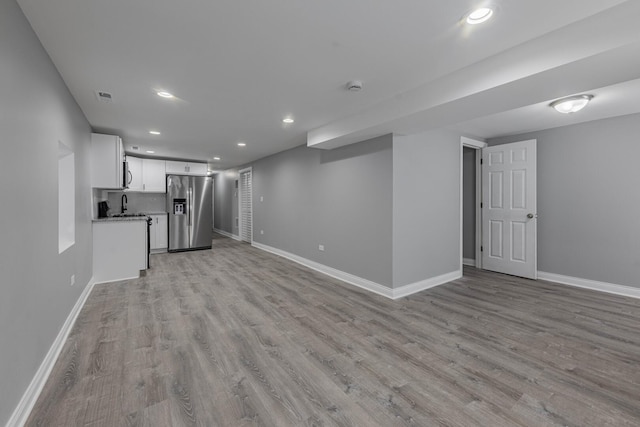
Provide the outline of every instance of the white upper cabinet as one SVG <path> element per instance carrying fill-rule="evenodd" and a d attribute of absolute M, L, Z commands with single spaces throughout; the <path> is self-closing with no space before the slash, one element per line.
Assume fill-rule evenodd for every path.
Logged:
<path fill-rule="evenodd" d="M 208 169 L 208 167 L 206 163 L 190 163 L 189 166 L 190 170 L 189 174 L 194 175 L 200 175 L 204 176 L 207 175 Z"/>
<path fill-rule="evenodd" d="M 128 190 L 131 191 L 143 191 L 143 159 L 135 157 L 130 156 L 126 156 L 128 164 L 128 172 L 127 176 Z"/>
<path fill-rule="evenodd" d="M 166 193 L 165 174 L 165 160 L 145 159 L 131 156 L 127 156 L 128 168 L 128 191 L 143 192 L 155 192 Z"/>
<path fill-rule="evenodd" d="M 165 193 L 166 191 L 165 172 L 166 174 L 165 164 L 165 160 L 147 159 L 142 159 L 142 180 L 143 186 L 142 191 L 149 192 L 160 192 Z"/>
<path fill-rule="evenodd" d="M 206 163 L 195 163 L 191 162 L 171 161 L 166 161 L 166 173 L 169 174 L 194 175 L 207 175 L 208 168 Z"/>
<path fill-rule="evenodd" d="M 124 188 L 124 180 L 123 175 L 125 154 L 123 144 L 121 138 L 115 135 L 108 135 L 91 133 L 91 186 L 95 188 L 110 189 L 120 189 Z"/>

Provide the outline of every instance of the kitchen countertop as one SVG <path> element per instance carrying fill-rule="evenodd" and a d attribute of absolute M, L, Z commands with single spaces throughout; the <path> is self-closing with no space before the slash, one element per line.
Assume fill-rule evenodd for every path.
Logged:
<path fill-rule="evenodd" d="M 110 217 L 93 219 L 93 222 L 114 222 L 135 221 L 142 221 L 142 220 L 146 221 L 148 217 L 146 216 L 130 216 L 128 217 Z"/>
<path fill-rule="evenodd" d="M 167 215 L 167 212 L 144 212 L 144 214 L 140 213 L 141 214 L 134 214 L 135 216 L 128 216 L 124 217 L 118 216 L 111 216 L 104 218 L 99 218 L 91 220 L 94 222 L 99 222 L 122 221 L 134 221 L 145 220 L 151 215 Z"/>

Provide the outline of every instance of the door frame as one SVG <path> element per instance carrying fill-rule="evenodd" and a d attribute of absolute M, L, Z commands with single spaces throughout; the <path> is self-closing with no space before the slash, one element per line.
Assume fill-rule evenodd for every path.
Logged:
<path fill-rule="evenodd" d="M 464 147 L 470 148 L 474 149 L 476 154 L 475 159 L 476 167 L 475 194 L 476 192 L 475 203 L 475 267 L 482 270 L 482 258 L 481 254 L 482 234 L 482 211 L 480 206 L 482 199 L 482 167 L 481 163 L 482 153 L 481 149 L 489 146 L 486 142 L 462 136 L 460 139 L 460 188 L 459 187 L 460 206 L 460 271 L 462 271 L 463 263 L 463 241 L 464 237 L 463 232 L 463 157 Z"/>
<path fill-rule="evenodd" d="M 252 166 L 249 166 L 238 171 L 238 220 L 238 236 L 240 241 L 242 241 L 243 230 L 242 223 L 242 174 L 247 172 L 251 172 L 251 186 L 253 189 L 253 177 Z M 250 244 L 254 243 L 253 242 L 253 201 L 253 194 L 251 194 L 251 216 L 250 220 L 251 224 L 251 229 Z"/>

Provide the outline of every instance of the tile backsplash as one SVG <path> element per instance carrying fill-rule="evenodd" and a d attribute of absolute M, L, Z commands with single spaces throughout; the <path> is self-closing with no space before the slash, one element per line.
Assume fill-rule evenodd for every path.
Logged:
<path fill-rule="evenodd" d="M 123 194 L 127 194 L 127 213 L 141 213 L 139 212 L 149 213 L 166 212 L 166 194 L 160 193 L 153 193 L 110 191 L 108 194 L 108 199 L 110 206 L 110 214 L 119 213 L 121 209 L 121 198 Z"/>

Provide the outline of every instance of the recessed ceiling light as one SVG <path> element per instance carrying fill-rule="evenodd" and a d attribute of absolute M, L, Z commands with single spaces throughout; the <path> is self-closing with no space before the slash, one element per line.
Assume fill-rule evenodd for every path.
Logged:
<path fill-rule="evenodd" d="M 152 154 L 156 152 L 152 150 L 146 150 L 146 153 Z"/>
<path fill-rule="evenodd" d="M 162 133 L 160 132 L 155 130 L 151 130 L 150 129 L 149 134 L 155 135 L 159 135 Z"/>
<path fill-rule="evenodd" d="M 158 94 L 157 95 L 164 98 L 173 98 L 174 96 L 174 95 L 168 92 L 164 91 L 160 91 L 156 93 Z"/>
<path fill-rule="evenodd" d="M 214 159 L 212 160 L 221 160 L 221 158 L 217 156 L 212 158 Z"/>
<path fill-rule="evenodd" d="M 573 113 L 579 111 L 584 108 L 593 97 L 593 95 L 578 95 L 556 100 L 549 104 L 552 107 L 557 111 L 564 114 Z"/>
<path fill-rule="evenodd" d="M 473 25 L 482 23 L 490 19 L 494 13 L 493 9 L 487 7 L 483 7 L 475 10 L 468 14 L 466 20 L 467 23 Z"/>
<path fill-rule="evenodd" d="M 236 144 L 240 147 L 245 147 L 246 145 L 246 143 L 242 142 L 240 142 Z"/>
<path fill-rule="evenodd" d="M 287 118 L 282 119 L 283 123 L 289 124 L 294 123 L 294 119 L 293 118 L 287 117 Z"/>

